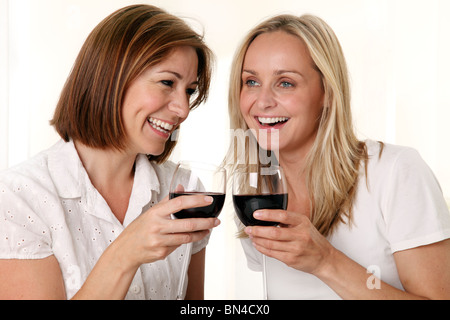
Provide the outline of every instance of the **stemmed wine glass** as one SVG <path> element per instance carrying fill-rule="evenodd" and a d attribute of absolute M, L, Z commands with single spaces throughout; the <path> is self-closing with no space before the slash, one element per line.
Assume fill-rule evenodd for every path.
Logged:
<path fill-rule="evenodd" d="M 286 210 L 288 200 L 287 187 L 283 171 L 280 166 L 272 165 L 269 167 L 262 167 L 254 165 L 250 165 L 245 168 L 240 168 L 235 171 L 233 175 L 233 183 L 232 187 L 233 197 L 233 204 L 237 215 L 242 223 L 246 226 L 277 226 L 279 222 L 273 222 L 257 220 L 253 216 L 254 211 L 261 209 L 279 209 Z M 267 299 L 266 256 L 263 254 L 263 281 L 264 299 Z"/>
<path fill-rule="evenodd" d="M 226 170 L 222 167 L 217 166 L 205 163 L 188 161 L 183 161 L 178 163 L 173 175 L 169 190 L 169 198 L 172 199 L 179 196 L 190 195 L 197 195 L 199 194 L 213 197 L 213 202 L 207 206 L 194 208 L 184 209 L 172 215 L 177 219 L 194 218 L 204 218 L 217 217 L 220 213 L 224 204 L 226 189 Z M 181 277 L 177 294 L 177 300 L 182 299 L 186 272 L 189 264 L 192 250 L 192 243 L 188 243 L 186 247 L 186 251 L 183 263 Z"/>

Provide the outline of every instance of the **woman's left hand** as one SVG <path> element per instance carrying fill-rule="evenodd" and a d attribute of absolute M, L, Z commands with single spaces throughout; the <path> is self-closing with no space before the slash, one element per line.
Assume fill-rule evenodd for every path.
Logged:
<path fill-rule="evenodd" d="M 373 290 L 367 286 L 368 274 L 366 269 L 332 246 L 326 238 L 320 234 L 307 217 L 298 213 L 280 210 L 259 210 L 254 213 L 254 217 L 259 220 L 280 222 L 280 227 L 264 227 L 260 226 L 246 227 L 245 231 L 250 237 L 255 247 L 261 253 L 279 260 L 296 269 L 313 274 L 323 281 L 341 297 L 345 299 L 411 299 L 424 298 L 449 299 L 450 287 L 450 273 L 448 269 L 450 239 L 431 244 L 394 253 L 397 269 L 405 291 L 396 288 L 380 280 L 380 290 Z M 439 260 L 443 263 L 434 263 Z"/>
<path fill-rule="evenodd" d="M 325 237 L 320 234 L 307 217 L 301 214 L 293 212 L 281 210 L 259 210 L 254 212 L 254 217 L 259 220 L 270 221 L 276 221 L 280 223 L 279 227 L 254 226 L 250 227 L 246 227 L 244 231 L 249 235 L 256 249 L 265 255 L 274 258 L 283 262 L 290 267 L 313 274 L 319 273 L 321 268 L 325 268 L 335 248 L 328 241 Z"/>

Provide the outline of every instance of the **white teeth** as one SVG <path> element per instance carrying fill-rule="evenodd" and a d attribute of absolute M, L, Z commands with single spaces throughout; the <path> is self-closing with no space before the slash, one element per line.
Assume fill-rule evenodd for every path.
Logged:
<path fill-rule="evenodd" d="M 149 118 L 148 119 L 149 123 L 153 126 L 152 127 L 162 132 L 167 133 L 173 129 L 174 125 L 167 123 L 158 119 L 155 119 L 151 117 Z"/>
<path fill-rule="evenodd" d="M 276 117 L 270 118 L 262 117 L 258 117 L 258 121 L 263 124 L 270 124 L 287 121 L 290 118 L 284 117 Z"/>

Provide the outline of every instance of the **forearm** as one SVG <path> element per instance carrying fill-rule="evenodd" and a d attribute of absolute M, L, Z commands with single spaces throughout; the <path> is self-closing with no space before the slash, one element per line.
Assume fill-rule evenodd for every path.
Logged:
<path fill-rule="evenodd" d="M 387 299 L 391 300 L 398 299 L 423 299 L 425 298 L 398 289 L 382 281 L 363 267 L 338 250 L 333 250 L 328 263 L 315 275 L 325 283 L 339 295 L 342 299 L 354 300 L 358 299 L 363 300 L 376 300 Z"/>
<path fill-rule="evenodd" d="M 204 248 L 199 252 L 193 255 L 192 256 L 190 264 L 188 271 L 188 278 L 189 280 L 185 300 L 204 300 L 204 285 L 205 263 L 205 253 L 206 249 Z"/>

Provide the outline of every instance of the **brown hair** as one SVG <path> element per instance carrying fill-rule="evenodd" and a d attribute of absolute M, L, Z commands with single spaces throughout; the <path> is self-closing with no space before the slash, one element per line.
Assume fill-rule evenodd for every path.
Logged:
<path fill-rule="evenodd" d="M 63 89 L 52 120 L 50 122 L 65 141 L 72 139 L 94 148 L 115 148 L 120 150 L 125 147 L 125 133 L 121 115 L 124 96 L 129 84 L 147 68 L 162 62 L 175 47 L 188 46 L 195 48 L 198 58 L 198 89 L 190 104 L 191 110 L 207 99 L 210 85 L 212 52 L 205 44 L 202 37 L 195 32 L 182 20 L 154 6 L 146 5 L 133 5 L 121 9 L 113 13 L 96 26 L 86 40 L 77 58 Z M 163 154 L 156 156 L 149 155 L 149 159 L 161 162 L 168 158 L 176 143 L 176 139 L 168 138 Z"/>

